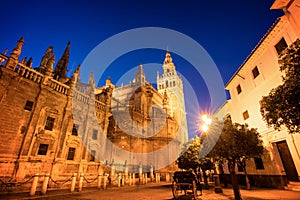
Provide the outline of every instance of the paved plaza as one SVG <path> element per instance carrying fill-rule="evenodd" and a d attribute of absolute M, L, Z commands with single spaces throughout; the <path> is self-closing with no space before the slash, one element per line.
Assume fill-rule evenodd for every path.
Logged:
<path fill-rule="evenodd" d="M 47 199 L 51 200 L 64 199 L 87 200 L 113 200 L 117 199 L 124 200 L 167 200 L 173 200 L 170 183 L 160 183 L 158 184 L 152 183 L 145 185 L 128 186 L 119 188 L 114 187 L 110 187 L 105 190 L 85 189 L 81 192 L 77 192 L 72 194 L 67 191 L 49 191 L 47 195 L 30 197 L 26 194 L 5 195 L 0 196 L 0 199 Z M 281 190 L 269 189 L 257 189 L 253 190 L 241 190 L 241 193 L 243 200 L 273 200 L 277 199 L 288 200 L 300 200 L 300 192 L 294 191 Z M 233 192 L 231 188 L 223 189 L 223 194 L 216 194 L 212 188 L 209 190 L 203 190 L 203 195 L 197 199 L 202 200 L 230 200 L 234 199 Z M 180 199 L 181 200 L 191 199 L 191 196 L 181 196 Z"/>

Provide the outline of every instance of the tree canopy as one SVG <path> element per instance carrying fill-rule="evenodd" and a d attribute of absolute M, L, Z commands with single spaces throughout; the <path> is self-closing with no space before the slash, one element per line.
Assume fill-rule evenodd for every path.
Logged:
<path fill-rule="evenodd" d="M 195 171 L 199 167 L 200 163 L 199 159 L 200 141 L 198 137 L 194 137 L 189 143 L 185 144 L 184 149 L 184 153 L 177 159 L 177 163 L 179 168 L 189 170 L 191 169 Z"/>
<path fill-rule="evenodd" d="M 201 145 L 201 141 L 199 137 L 194 137 L 189 143 L 185 144 L 185 148 L 184 152 L 177 160 L 178 167 L 182 169 L 189 170 L 193 170 L 196 174 L 200 168 L 207 170 L 213 169 L 214 167 L 213 163 L 212 163 L 210 158 L 207 157 L 203 158 L 199 158 L 199 153 Z"/>
<path fill-rule="evenodd" d="M 280 71 L 285 75 L 282 76 L 283 84 L 271 90 L 269 94 L 263 97 L 261 103 L 261 113 L 268 126 L 272 127 L 278 131 L 283 125 L 287 128 L 290 133 L 295 133 L 300 132 L 300 84 L 299 80 L 300 78 L 300 41 L 298 38 L 296 41 L 283 51 L 279 58 L 278 62 L 280 67 Z"/>
<path fill-rule="evenodd" d="M 214 158 L 223 162 L 228 162 L 229 170 L 231 175 L 234 194 L 236 200 L 240 200 L 241 198 L 237 178 L 235 172 L 235 167 L 237 163 L 245 165 L 245 161 L 251 158 L 260 157 L 263 153 L 263 143 L 257 130 L 253 128 L 249 129 L 247 125 L 242 125 L 237 123 L 233 123 L 229 118 L 224 121 L 224 126 L 221 134 L 216 144 L 213 149 L 210 153 L 210 156 Z"/>
<path fill-rule="evenodd" d="M 231 120 L 225 120 L 223 129 L 218 141 L 209 155 L 215 158 L 226 161 L 242 162 L 245 160 L 256 157 L 260 157 L 263 153 L 263 143 L 257 130 L 253 128 L 249 129 L 247 125 L 243 125 L 236 123 L 232 123 Z"/>
<path fill-rule="evenodd" d="M 209 187 L 207 178 L 206 174 L 206 170 L 210 170 L 214 169 L 214 165 L 210 157 L 201 157 L 200 159 L 199 153 L 201 148 L 202 142 L 202 140 L 198 137 L 194 137 L 189 143 L 185 144 L 185 147 L 184 152 L 177 160 L 178 167 L 182 169 L 189 170 L 193 170 L 194 173 L 198 175 L 199 178 L 200 174 L 200 169 L 203 173 L 204 184 L 204 188 L 208 189 Z"/>

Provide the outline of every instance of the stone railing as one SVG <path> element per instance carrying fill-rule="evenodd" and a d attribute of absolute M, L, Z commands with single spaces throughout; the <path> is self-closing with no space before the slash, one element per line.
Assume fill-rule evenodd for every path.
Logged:
<path fill-rule="evenodd" d="M 15 72 L 16 72 L 22 77 L 33 81 L 37 83 L 41 83 L 43 79 L 44 75 L 31 68 L 28 67 L 21 63 L 18 63 L 17 68 L 16 66 Z"/>
<path fill-rule="evenodd" d="M 69 93 L 70 88 L 69 86 L 62 83 L 53 79 L 49 79 L 49 81 L 48 86 L 58 92 L 66 95 Z"/>
<path fill-rule="evenodd" d="M 79 91 L 74 91 L 74 97 L 75 99 L 85 103 L 88 103 L 90 98 L 89 96 Z"/>

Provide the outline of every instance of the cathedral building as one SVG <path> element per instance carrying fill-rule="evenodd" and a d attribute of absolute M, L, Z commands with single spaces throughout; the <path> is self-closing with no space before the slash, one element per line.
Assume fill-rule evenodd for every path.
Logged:
<path fill-rule="evenodd" d="M 97 87 L 92 73 L 87 83 L 83 83 L 80 78 L 80 65 L 74 72 L 70 78 L 66 76 L 69 59 L 70 41 L 63 54 L 54 67 L 56 61 L 52 46 L 48 47 L 39 65 L 34 69 L 32 59 L 24 58 L 20 60 L 24 39 L 22 37 L 8 56 L 6 51 L 0 54 L 0 134 L 2 138 L 0 145 L 0 177 L 13 179 L 18 181 L 37 173 L 44 174 L 49 173 L 55 177 L 66 177 L 74 173 L 83 173 L 88 176 L 100 173 L 109 173 L 112 169 L 135 172 L 158 170 L 162 172 L 170 172 L 176 170 L 174 162 L 182 150 L 182 146 L 187 140 L 187 130 L 182 82 L 181 78 L 177 75 L 175 66 L 168 51 L 163 64 L 164 74 L 157 77 L 158 90 L 148 83 L 141 64 L 132 82 L 121 86 L 115 86 L 108 77 L 105 85 Z"/>

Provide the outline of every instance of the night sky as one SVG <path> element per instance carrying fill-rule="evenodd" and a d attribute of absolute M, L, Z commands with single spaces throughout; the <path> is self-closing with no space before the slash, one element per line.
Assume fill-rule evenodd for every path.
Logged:
<path fill-rule="evenodd" d="M 25 41 L 21 57 L 33 57 L 33 67 L 38 67 L 42 57 L 48 46 L 53 45 L 57 63 L 69 40 L 71 44 L 69 68 L 69 76 L 78 65 L 82 63 L 91 50 L 104 40 L 120 32 L 139 27 L 162 27 L 178 31 L 196 40 L 209 54 L 217 66 L 222 76 L 225 85 L 262 37 L 279 16 L 283 15 L 282 11 L 270 10 L 273 0 L 263 0 L 193 1 L 160 1 L 156 0 L 150 1 L 93 1 L 89 0 L 83 1 L 1 1 L 1 15 L 0 52 L 7 48 L 11 51 L 20 37 L 24 35 Z M 195 116 L 202 112 L 213 112 L 209 94 L 201 76 L 196 76 L 190 63 L 176 54 L 172 54 L 172 44 L 167 45 L 178 71 L 186 77 L 196 92 L 198 105 L 194 105 L 190 109 L 187 105 L 187 114 L 190 128 L 190 132 L 195 132 Z M 111 77 L 113 83 L 117 83 L 120 77 L 126 72 L 140 63 L 163 63 L 166 51 L 149 49 L 144 49 L 131 52 L 120 57 L 112 63 L 98 82 L 98 85 L 103 85 L 107 76 Z"/>

